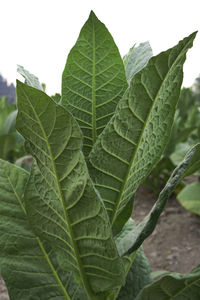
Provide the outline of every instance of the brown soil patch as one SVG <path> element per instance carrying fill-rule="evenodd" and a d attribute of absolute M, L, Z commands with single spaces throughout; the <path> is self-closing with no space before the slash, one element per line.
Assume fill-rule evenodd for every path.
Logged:
<path fill-rule="evenodd" d="M 166 207 L 159 220 L 155 230 L 151 236 L 143 242 L 144 251 L 150 262 L 152 271 L 163 269 L 173 272 L 185 273 L 189 272 L 199 264 L 200 264 L 200 217 L 194 215 L 185 210 L 173 196 L 168 202 Z M 141 187 L 137 193 L 134 206 L 133 217 L 138 224 L 144 217 L 149 212 L 156 200 L 155 195 L 150 190 L 145 187 Z"/>

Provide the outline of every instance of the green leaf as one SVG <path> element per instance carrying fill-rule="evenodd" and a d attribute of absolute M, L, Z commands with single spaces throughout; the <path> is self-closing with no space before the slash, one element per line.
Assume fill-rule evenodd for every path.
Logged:
<path fill-rule="evenodd" d="M 193 174 L 199 170 L 200 170 L 200 144 L 197 144 L 195 149 L 195 153 L 194 153 L 189 166 L 183 175 L 183 179 L 184 178 L 188 176 Z"/>
<path fill-rule="evenodd" d="M 15 144 L 15 140 L 14 136 L 10 134 L 5 134 L 7 135 L 1 135 L 0 138 L 0 158 L 2 159 L 9 160 L 10 158 L 11 152 L 13 149 Z"/>
<path fill-rule="evenodd" d="M 4 124 L 2 128 L 2 132 L 3 134 L 7 134 L 11 133 L 15 131 L 15 124 L 16 120 L 17 110 L 15 110 L 9 114 L 5 120 Z"/>
<path fill-rule="evenodd" d="M 187 143 L 178 143 L 175 148 L 174 152 L 170 155 L 170 158 L 173 164 L 176 166 L 182 161 L 187 152 L 191 147 L 189 144 L 190 143 L 185 142 Z"/>
<path fill-rule="evenodd" d="M 143 289 L 136 299 L 137 300 L 181 300 L 185 299 L 198 300 L 200 299 L 200 266 L 199 266 L 190 273 L 186 274 L 172 273 L 165 276 L 164 277 Z"/>
<path fill-rule="evenodd" d="M 145 256 L 141 246 L 135 255 L 134 253 L 129 256 L 123 257 L 126 271 L 127 275 L 126 280 L 126 284 L 121 289 L 119 295 L 117 299 L 130 300 L 134 299 L 141 289 L 146 285 L 152 282 L 150 272 L 151 274 L 150 266 L 148 260 Z M 118 251 L 121 256 L 128 251 L 129 247 L 126 241 L 128 240 L 126 237 L 133 229 L 136 226 L 134 220 L 130 218 L 123 228 L 121 232 L 115 241 Z"/>
<path fill-rule="evenodd" d="M 117 104 L 121 98 L 127 86 L 124 67 L 117 47 L 112 37 L 104 24 L 100 22 L 93 12 L 91 12 L 89 18 L 83 27 L 76 43 L 69 54 L 63 74 L 62 83 L 62 105 L 71 112 L 78 122 L 83 132 L 84 138 L 83 150 L 85 154 L 89 153 L 98 136 L 102 131 L 114 113 Z"/>
<path fill-rule="evenodd" d="M 165 275 L 171 273 L 169 271 L 165 270 L 160 270 L 152 272 L 151 273 L 151 277 L 153 280 L 157 278 L 163 277 Z"/>
<path fill-rule="evenodd" d="M 82 145 L 82 136 L 79 128 L 75 120 L 63 107 L 58 105 L 43 92 L 18 82 L 17 85 L 18 105 L 17 130 L 25 137 L 27 151 L 35 157 L 37 164 L 32 169 L 25 193 L 25 201 L 30 222 L 36 234 L 40 237 L 47 240 L 57 252 L 60 263 L 64 269 L 72 270 L 84 286 L 90 299 L 96 299 L 91 289 L 95 292 L 103 291 L 124 284 L 124 270 L 113 239 L 109 221 L 101 199 L 96 193 L 88 173 L 86 164 L 81 151 Z"/>
<path fill-rule="evenodd" d="M 23 168 L 27 171 L 30 172 L 33 161 L 33 159 L 31 155 L 26 155 L 22 157 L 20 157 L 20 158 L 16 160 L 15 165 L 17 165 L 19 167 Z"/>
<path fill-rule="evenodd" d="M 2 128 L 3 130 L 4 123 L 10 113 L 15 109 L 15 105 L 11 104 L 13 105 L 8 105 L 7 102 L 7 98 L 5 97 L 0 97 L 0 133 L 2 133 Z"/>
<path fill-rule="evenodd" d="M 117 299 L 122 300 L 120 299 L 127 300 L 133 300 L 145 286 L 151 283 L 152 283 L 150 266 L 148 260 L 144 254 L 143 248 L 141 247 L 140 247 L 137 252 L 136 256 L 133 262 L 126 278 L 126 284 L 122 288 Z"/>
<path fill-rule="evenodd" d="M 55 102 L 59 104 L 61 101 L 61 95 L 57 93 L 56 94 L 51 96 L 51 97 Z"/>
<path fill-rule="evenodd" d="M 126 253 L 127 253 L 130 247 L 127 239 L 128 234 L 134 230 L 132 229 L 136 226 L 134 221 L 131 217 L 126 223 L 122 229 L 119 235 L 115 238 L 115 242 L 118 250 L 118 252 L 121 257 Z"/>
<path fill-rule="evenodd" d="M 117 217 L 124 209 L 133 196 L 139 185 L 147 176 L 159 160 L 169 138 L 176 106 L 179 96 L 183 75 L 182 67 L 186 57 L 187 50 L 191 47 L 196 34 L 195 32 L 188 37 L 179 42 L 177 46 L 150 59 L 146 67 L 134 76 L 131 82 L 130 87 L 125 93 L 118 105 L 114 116 L 99 137 L 92 150 L 89 158 L 90 164 L 90 174 L 99 192 L 103 199 L 113 228 L 113 232 L 116 233 L 115 225 L 115 221 Z"/>
<path fill-rule="evenodd" d="M 35 76 L 25 69 L 24 68 L 23 66 L 18 65 L 17 72 L 24 77 L 25 81 L 25 85 L 26 84 L 35 88 L 43 91 L 43 88 L 39 81 L 38 77 Z"/>
<path fill-rule="evenodd" d="M 35 299 L 49 300 L 53 298 L 66 300 L 75 299 L 79 300 L 86 299 L 83 290 L 73 280 L 73 276 L 68 272 L 64 272 L 60 269 L 56 260 L 55 254 L 51 248 L 43 241 L 38 238 L 31 230 L 24 205 L 23 198 L 24 188 L 28 179 L 28 173 L 12 164 L 11 164 L 0 159 L 0 267 L 1 273 L 6 283 L 9 292 L 10 300 Z"/>
<path fill-rule="evenodd" d="M 178 195 L 177 198 L 181 205 L 186 209 L 192 212 L 193 213 L 200 215 L 200 182 L 193 182 L 185 187 Z"/>
<path fill-rule="evenodd" d="M 189 167 L 194 155 L 195 155 L 196 151 L 199 147 L 199 144 L 195 146 L 187 153 L 185 158 L 179 166 L 175 169 L 164 188 L 161 192 L 156 202 L 150 212 L 143 220 L 143 221 L 136 226 L 132 226 L 132 231 L 131 228 L 131 224 L 129 220 L 129 227 L 128 229 L 129 231 L 118 243 L 116 248 L 121 249 L 120 255 L 124 255 L 127 253 L 131 253 L 137 250 L 143 242 L 153 231 L 164 208 L 166 204 L 168 199 L 174 190 L 175 188 L 182 178 L 185 172 Z"/>
<path fill-rule="evenodd" d="M 150 42 L 145 42 L 140 44 L 138 45 L 140 46 L 136 47 L 135 46 L 130 49 L 128 53 L 123 59 L 125 67 L 126 77 L 129 84 L 134 75 L 144 68 L 153 54 L 151 47 L 149 43 Z"/>

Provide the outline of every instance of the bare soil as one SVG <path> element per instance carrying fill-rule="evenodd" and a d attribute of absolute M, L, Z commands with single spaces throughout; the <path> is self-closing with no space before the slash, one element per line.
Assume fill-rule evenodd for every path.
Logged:
<path fill-rule="evenodd" d="M 166 207 L 160 218 L 156 228 L 152 235 L 147 239 L 145 241 L 143 245 L 145 253 L 150 262 L 152 271 L 161 270 L 167 270 L 172 272 L 185 273 L 189 272 L 199 264 L 200 264 L 200 217 L 194 215 L 186 211 L 179 203 L 174 196 L 170 198 Z M 146 187 L 141 187 L 137 193 L 134 206 L 133 217 L 136 223 L 140 222 L 148 212 L 149 212 L 156 200 L 156 196 Z M 5 285 L 2 279 L 0 277 L 0 300 L 9 300 L 9 299 Z"/>
<path fill-rule="evenodd" d="M 146 255 L 149 259 L 152 271 L 164 269 L 172 272 L 185 273 L 189 272 L 199 264 L 200 264 L 200 217 L 197 216 L 185 210 L 179 203 L 174 196 L 169 199 L 164 211 L 161 216 L 155 229 L 151 236 L 145 240 L 143 244 L 144 250 Z M 156 196 L 151 191 L 145 187 L 141 187 L 137 193 L 135 201 L 133 214 L 132 216 L 136 223 L 140 222 L 148 212 L 149 212 L 156 200 Z"/>

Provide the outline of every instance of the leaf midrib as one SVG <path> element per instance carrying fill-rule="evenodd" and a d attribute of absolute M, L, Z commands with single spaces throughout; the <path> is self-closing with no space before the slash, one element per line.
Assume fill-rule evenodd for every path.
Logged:
<path fill-rule="evenodd" d="M 163 80 L 161 85 L 157 93 L 154 101 L 152 104 L 152 106 L 147 116 L 146 123 L 145 121 L 144 126 L 141 132 L 141 134 L 137 145 L 132 158 L 128 169 L 120 192 L 113 210 L 113 215 L 112 213 L 110 220 L 113 227 L 113 225 L 117 215 L 118 209 L 119 206 L 124 193 L 124 189 L 128 181 L 131 169 L 136 156 L 138 150 L 141 144 L 142 138 L 147 125 L 149 123 L 149 119 L 151 115 L 151 113 L 159 96 L 160 92 L 161 89 L 168 78 L 174 66 L 179 58 L 180 57 L 183 55 L 182 53 L 187 46 L 190 42 L 190 39 L 188 42 L 183 48 L 181 52 L 177 57 L 169 69 L 164 79 Z"/>
<path fill-rule="evenodd" d="M 71 226 L 70 221 L 67 210 L 65 206 L 65 202 L 62 190 L 57 172 L 56 166 L 48 139 L 41 122 L 32 104 L 24 90 L 22 90 L 32 109 L 40 127 L 44 137 L 48 149 L 52 164 L 55 175 L 56 180 L 63 208 L 65 214 L 65 218 L 67 223 L 71 240 L 74 250 L 75 256 L 77 260 L 77 263 L 81 278 L 84 287 L 89 297 L 89 299 L 93 299 L 93 293 L 90 287 L 90 285 L 86 276 L 84 272 L 84 269 L 82 265 L 81 260 L 79 256 L 79 252 L 78 249 Z"/>
<path fill-rule="evenodd" d="M 92 20 L 92 27 L 93 25 L 92 34 L 92 46 L 93 44 L 92 53 L 92 132 L 93 144 L 94 146 L 97 137 L 96 126 L 96 99 L 95 82 L 95 75 L 96 69 L 95 71 L 96 56 L 95 58 L 96 53 L 95 52 L 96 48 L 95 39 L 95 35 L 94 20 Z"/>
<path fill-rule="evenodd" d="M 42 242 L 41 241 L 38 237 L 35 237 L 36 240 L 47 262 L 56 280 L 64 295 L 66 300 L 71 300 L 68 294 L 59 277 L 54 267 L 51 262 L 45 249 Z M 6 174 L 11 187 L 18 202 L 21 208 L 26 216 L 27 217 L 26 209 L 25 208 L 20 198 L 20 197 L 14 187 L 10 178 L 8 174 Z"/>

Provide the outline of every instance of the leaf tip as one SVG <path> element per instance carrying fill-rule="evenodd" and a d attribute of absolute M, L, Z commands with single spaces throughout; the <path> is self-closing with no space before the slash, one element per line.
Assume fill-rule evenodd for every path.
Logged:
<path fill-rule="evenodd" d="M 89 19 L 98 19 L 96 15 L 92 9 L 90 12 Z"/>

